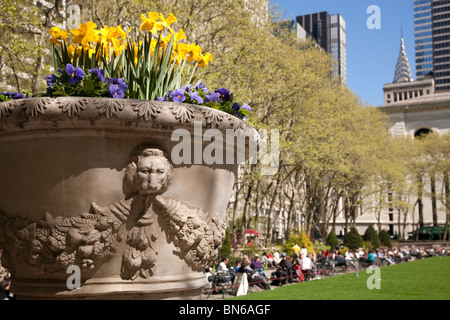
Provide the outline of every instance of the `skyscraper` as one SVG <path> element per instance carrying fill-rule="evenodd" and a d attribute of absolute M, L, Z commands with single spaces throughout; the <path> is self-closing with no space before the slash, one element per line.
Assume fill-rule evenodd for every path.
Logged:
<path fill-rule="evenodd" d="M 419 80 L 429 73 L 433 73 L 435 80 L 435 88 L 436 92 L 441 92 L 450 91 L 450 0 L 414 0 L 415 47 L 416 57 L 416 78 Z"/>
<path fill-rule="evenodd" d="M 415 36 L 415 47 L 416 69 L 416 79 L 419 80 L 433 71 L 433 48 L 432 25 L 431 0 L 414 0 L 414 14 Z"/>
<path fill-rule="evenodd" d="M 436 92 L 450 91 L 450 0 L 433 0 L 431 4 L 432 14 L 433 45 L 433 71 L 435 79 L 435 88 Z"/>
<path fill-rule="evenodd" d="M 339 76 L 342 81 L 345 85 L 347 72 L 346 67 L 346 26 L 345 21 L 340 14 L 331 15 L 327 11 L 322 12 L 299 16 L 296 17 L 297 30 L 297 37 L 304 39 L 308 37 L 314 39 L 319 46 L 327 53 L 332 55 L 335 59 L 337 63 L 336 65 L 335 74 Z"/>
<path fill-rule="evenodd" d="M 413 77 L 412 76 L 409 62 L 406 53 L 404 41 L 404 40 L 403 36 L 401 39 L 401 43 L 399 56 L 397 61 L 394 79 L 394 83 L 407 82 L 413 81 Z"/>

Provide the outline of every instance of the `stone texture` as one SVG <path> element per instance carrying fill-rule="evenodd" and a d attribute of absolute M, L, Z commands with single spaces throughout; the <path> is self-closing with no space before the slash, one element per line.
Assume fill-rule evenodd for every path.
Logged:
<path fill-rule="evenodd" d="M 2 262 L 12 270 L 14 290 L 19 297 L 45 299 L 155 299 L 198 298 L 205 283 L 202 269 L 216 257 L 223 240 L 227 224 L 225 210 L 231 194 L 238 163 L 172 163 L 172 149 L 181 142 L 170 140 L 175 129 L 185 129 L 187 136 L 194 134 L 200 122 L 202 134 L 214 128 L 224 135 L 219 141 L 225 152 L 245 152 L 249 143 L 258 143 L 258 134 L 248 124 L 230 115 L 205 107 L 165 102 L 100 98 L 48 97 L 26 99 L 0 103 L 0 223 L 0 246 L 4 251 Z M 80 289 L 68 290 L 66 282 L 68 278 L 67 267 L 72 265 L 80 266 L 82 280 Z M 226 139 L 227 129 L 248 142 L 240 146 Z M 199 141 L 202 150 L 209 145 L 209 141 Z"/>

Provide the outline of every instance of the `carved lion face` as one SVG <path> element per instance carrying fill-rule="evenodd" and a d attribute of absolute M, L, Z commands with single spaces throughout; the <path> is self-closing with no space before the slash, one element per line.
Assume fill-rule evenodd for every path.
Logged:
<path fill-rule="evenodd" d="M 172 167 L 169 161 L 163 156 L 161 151 L 156 149 L 146 149 L 138 158 L 136 165 L 136 173 L 134 179 L 134 185 L 139 194 L 144 195 L 155 195 L 164 193 L 169 185 L 172 174 Z"/>

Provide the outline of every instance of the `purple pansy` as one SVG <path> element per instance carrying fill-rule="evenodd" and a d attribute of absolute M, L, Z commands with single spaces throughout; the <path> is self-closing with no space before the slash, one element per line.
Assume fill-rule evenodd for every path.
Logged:
<path fill-rule="evenodd" d="M 183 87 L 182 86 L 182 90 L 188 93 L 191 91 L 191 84 L 189 84 Z"/>
<path fill-rule="evenodd" d="M 83 70 L 81 68 L 77 67 L 76 68 L 72 65 L 67 63 L 65 71 L 69 77 L 69 83 L 73 85 L 77 83 L 84 78 L 85 74 Z"/>
<path fill-rule="evenodd" d="M 55 82 L 56 84 L 57 78 L 55 74 L 52 74 L 46 77 L 45 78 L 46 82 L 47 80 L 47 84 L 52 90 L 54 87 Z"/>
<path fill-rule="evenodd" d="M 185 94 L 184 96 L 185 91 L 181 89 L 176 89 L 170 93 L 170 98 L 175 102 L 182 102 L 186 99 Z"/>
<path fill-rule="evenodd" d="M 18 99 L 22 99 L 26 97 L 22 94 L 18 92 L 0 92 L 0 94 L 5 96 L 9 98 L 10 99 L 14 99 L 14 100 Z"/>
<path fill-rule="evenodd" d="M 202 104 L 204 100 L 203 99 L 198 93 L 199 92 L 195 92 L 191 94 L 191 100 L 194 101 L 194 100 L 197 101 L 198 104 Z"/>
<path fill-rule="evenodd" d="M 109 78 L 108 81 L 110 84 L 114 84 L 119 86 L 120 89 L 124 92 L 128 90 L 128 85 L 126 83 L 124 78 Z"/>
<path fill-rule="evenodd" d="M 165 97 L 159 97 L 158 96 L 157 101 L 168 101 L 168 100 L 167 96 L 163 96 Z"/>
<path fill-rule="evenodd" d="M 97 67 L 93 69 L 89 69 L 88 72 L 92 74 L 97 76 L 100 81 L 105 82 L 106 82 L 106 80 L 104 76 L 104 71 L 103 69 L 99 70 Z M 126 91 L 125 89 L 124 91 Z"/>
<path fill-rule="evenodd" d="M 114 98 L 124 98 L 124 92 L 120 87 L 118 84 L 109 84 L 108 89 L 108 91 L 111 97 Z"/>
<path fill-rule="evenodd" d="M 221 101 L 229 101 L 230 99 L 230 91 L 224 88 L 220 88 L 218 90 L 217 88 L 217 92 L 220 94 L 220 98 L 223 100 Z"/>
<path fill-rule="evenodd" d="M 244 103 L 241 107 L 240 110 L 248 110 L 246 111 L 251 112 L 251 108 L 248 104 Z M 249 115 L 243 115 L 242 119 L 245 120 L 248 116 Z"/>
<path fill-rule="evenodd" d="M 209 90 L 204 83 L 200 82 L 199 82 L 195 85 L 194 89 L 195 87 L 195 90 L 201 90 L 205 93 L 207 93 Z"/>
<path fill-rule="evenodd" d="M 220 93 L 216 92 L 209 92 L 205 97 L 205 102 L 219 102 L 220 97 Z"/>

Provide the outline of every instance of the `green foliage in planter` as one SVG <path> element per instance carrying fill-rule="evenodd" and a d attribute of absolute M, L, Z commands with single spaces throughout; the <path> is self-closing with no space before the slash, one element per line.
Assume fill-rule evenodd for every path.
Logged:
<path fill-rule="evenodd" d="M 344 245 L 348 247 L 351 250 L 355 250 L 361 247 L 363 247 L 363 242 L 362 238 L 359 233 L 355 227 L 352 227 L 350 231 L 345 235 L 344 241 Z"/>

